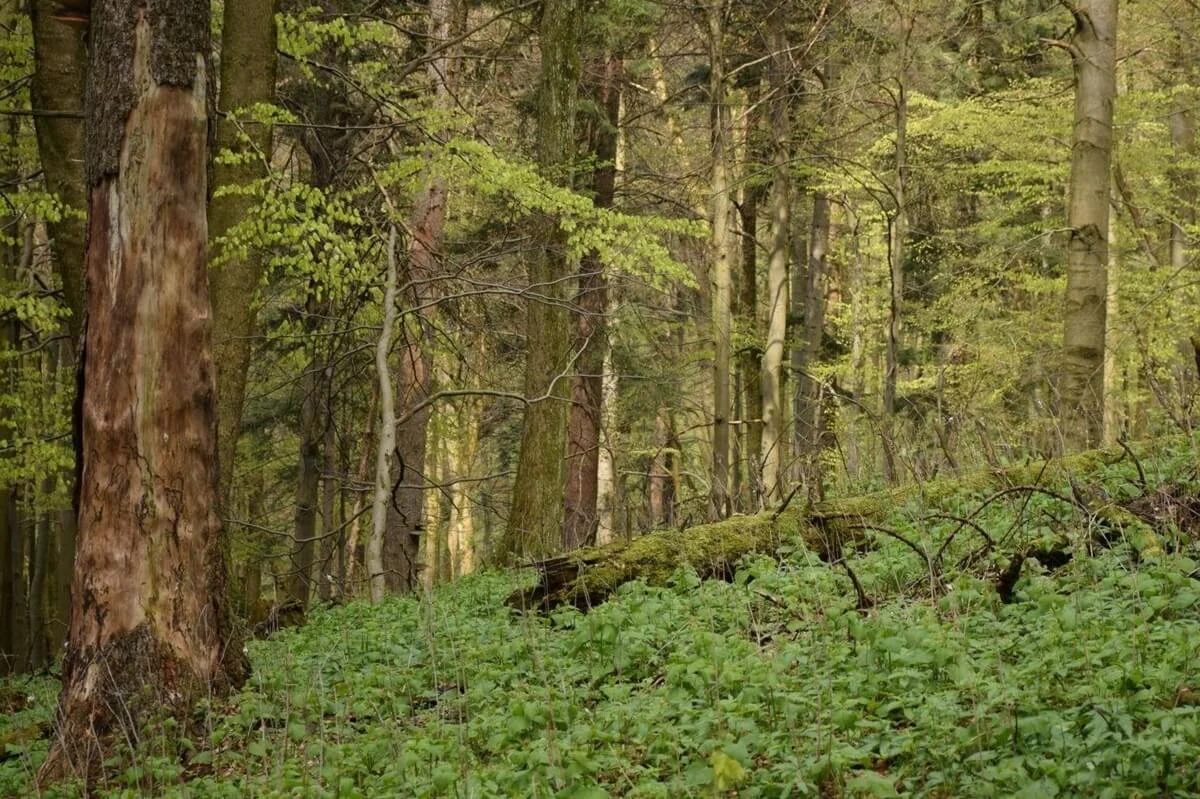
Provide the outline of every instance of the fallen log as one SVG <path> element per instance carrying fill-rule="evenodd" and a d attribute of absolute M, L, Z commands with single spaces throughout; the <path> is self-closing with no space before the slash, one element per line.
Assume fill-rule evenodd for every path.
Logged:
<path fill-rule="evenodd" d="M 1019 486 L 1065 488 L 1127 458 L 1143 458 L 1193 444 L 1185 437 L 1173 436 L 1153 440 L 1138 446 L 1136 456 L 1128 446 L 1084 452 L 1059 459 L 1041 460 L 999 469 L 988 469 L 958 478 L 943 478 L 852 497 L 833 499 L 804 508 L 784 507 L 779 511 L 739 517 L 689 528 L 654 531 L 630 540 L 580 550 L 533 564 L 539 577 L 532 587 L 512 593 L 506 602 L 516 609 L 544 611 L 568 604 L 584 609 L 602 602 L 624 583 L 639 579 L 661 586 L 681 567 L 691 566 L 702 579 L 729 578 L 746 555 L 778 552 L 783 545 L 805 546 L 829 562 L 839 561 L 844 544 L 861 539 L 872 522 L 881 522 L 898 508 L 916 502 L 932 512 L 952 497 Z M 1143 559 L 1162 554 L 1162 543 L 1153 528 L 1133 514 L 1110 502 L 1078 503 L 1098 523 L 1123 533 Z"/>

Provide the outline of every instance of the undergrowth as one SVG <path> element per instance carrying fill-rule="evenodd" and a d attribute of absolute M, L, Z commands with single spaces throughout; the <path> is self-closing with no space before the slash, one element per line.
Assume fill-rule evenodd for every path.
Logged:
<path fill-rule="evenodd" d="M 832 566 L 802 548 L 744 562 L 731 582 L 703 581 L 684 571 L 666 588 L 632 583 L 589 613 L 563 608 L 547 616 L 517 616 L 502 601 L 526 577 L 489 573 L 460 580 L 425 597 L 313 610 L 306 626 L 248 646 L 255 672 L 244 692 L 205 710 L 207 739 L 185 742 L 185 757 L 159 755 L 148 743 L 113 766 L 109 794 L 205 797 L 577 797 L 784 796 L 1101 797 L 1200 795 L 1200 603 L 1193 542 L 1186 530 L 1167 529 L 1168 555 L 1143 563 L 1112 529 L 1103 531 L 1062 497 L 1018 492 L 981 509 L 986 496 L 958 496 L 941 508 L 899 507 L 866 547 Z M 1194 492 L 1190 456 L 1143 464 L 1147 490 L 1130 462 L 1113 468 L 1078 489 L 1125 502 L 1167 480 Z M 31 795 L 30 781 L 47 743 L 10 744 L 0 771 L 0 795 Z M 54 695 L 50 680 L 10 682 L 33 697 L 24 709 L 0 721 L 0 733 L 49 719 Z M 1015 552 L 1059 551 L 1058 559 L 1028 559 L 1005 603 L 996 589 Z M 935 554 L 953 532 L 938 567 Z M 50 795 L 73 795 L 66 784 Z"/>

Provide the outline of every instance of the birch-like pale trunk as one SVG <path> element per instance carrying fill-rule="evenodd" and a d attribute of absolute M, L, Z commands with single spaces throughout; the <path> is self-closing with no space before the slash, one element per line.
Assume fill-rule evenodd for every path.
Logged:
<path fill-rule="evenodd" d="M 390 471 L 391 456 L 395 446 L 396 417 L 394 396 L 388 358 L 396 317 L 397 268 L 395 252 L 397 233 L 393 224 L 389 231 L 382 328 L 376 346 L 375 361 L 379 390 L 379 431 L 376 461 L 375 486 L 372 507 L 372 527 L 365 554 L 365 567 L 369 584 L 371 601 L 377 603 L 383 600 L 387 589 L 383 559 L 383 548 L 387 527 L 387 511 L 392 487 Z"/>

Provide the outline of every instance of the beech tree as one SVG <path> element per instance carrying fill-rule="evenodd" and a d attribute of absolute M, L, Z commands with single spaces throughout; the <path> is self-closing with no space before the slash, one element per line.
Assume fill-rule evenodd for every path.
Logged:
<path fill-rule="evenodd" d="M 569 379 L 570 330 L 563 299 L 563 283 L 570 273 L 566 238 L 555 219 L 547 215 L 537 223 L 535 248 L 528 256 L 528 273 L 531 296 L 526 302 L 527 349 L 524 386 L 527 403 L 510 514 L 500 551 L 506 555 L 521 557 L 552 552 L 560 540 L 562 528 Z M 575 145 L 574 132 L 579 66 L 577 47 L 581 8 L 577 0 L 548 0 L 542 5 L 540 26 L 541 72 L 537 113 L 537 162 L 543 174 L 557 183 L 569 186 Z"/>
<path fill-rule="evenodd" d="M 1104 405 L 1104 359 L 1105 351 L 1110 183 L 1116 74 L 1117 0 L 1084 0 L 1071 8 L 1075 25 L 1071 40 L 1063 45 L 1071 55 L 1075 76 L 1075 105 L 1068 215 L 1069 236 L 1065 312 L 1064 358 L 1060 385 L 1060 423 L 1065 446 L 1075 450 L 1098 445 L 1103 437 Z"/>
<path fill-rule="evenodd" d="M 207 217 L 209 5 L 207 1 L 102 0 L 93 5 L 87 100 L 88 245 L 85 258 L 88 312 L 81 397 L 79 530 L 71 620 L 57 729 L 40 777 L 46 782 L 71 772 L 91 777 L 109 752 L 138 738 L 143 724 L 167 715 L 187 725 L 193 702 L 241 684 L 245 676 L 244 657 L 226 605 L 225 568 L 217 508 L 216 429 L 207 272 Z"/>

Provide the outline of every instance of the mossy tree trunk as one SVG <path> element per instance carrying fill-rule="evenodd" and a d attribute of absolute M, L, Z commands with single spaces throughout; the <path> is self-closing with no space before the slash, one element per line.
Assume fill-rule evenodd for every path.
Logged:
<path fill-rule="evenodd" d="M 214 325 L 214 354 L 217 365 L 218 438 L 220 473 L 220 498 L 223 504 L 230 502 L 251 351 L 256 329 L 258 287 L 263 275 L 264 259 L 253 250 L 239 253 L 224 248 L 219 240 L 250 213 L 256 200 L 247 193 L 234 191 L 213 197 L 209 206 L 210 235 L 215 242 L 210 278 Z M 221 47 L 221 76 L 217 138 L 217 152 L 228 150 L 249 157 L 237 163 L 216 163 L 213 174 L 217 187 L 244 188 L 266 176 L 272 153 L 272 127 L 237 114 L 255 105 L 274 102 L 277 64 L 277 34 L 275 20 L 280 0 L 241 0 L 225 3 Z"/>
<path fill-rule="evenodd" d="M 1045 485 L 1070 492 L 1072 479 L 1104 469 L 1129 456 L 1124 448 L 1092 450 L 1064 458 L 893 488 L 865 495 L 819 502 L 805 508 L 791 506 L 781 511 L 733 518 L 692 528 L 660 530 L 627 541 L 581 550 L 537 563 L 540 578 L 533 587 L 512 593 L 507 602 L 520 609 L 545 610 L 567 604 L 585 608 L 601 603 L 621 585 L 639 579 L 652 584 L 664 585 L 682 566 L 694 569 L 701 578 L 730 578 L 743 557 L 756 553 L 774 553 L 780 546 L 802 544 L 830 562 L 840 558 L 844 545 L 860 537 L 862 525 L 882 522 L 899 507 L 916 499 L 932 509 L 956 497 L 1011 486 Z M 1162 554 L 1161 542 L 1150 527 L 1116 504 L 1095 503 L 1087 509 L 1099 522 L 1127 530 L 1131 543 L 1143 558 Z M 1172 445 L 1189 446 L 1185 439 L 1175 438 L 1152 443 L 1144 448 L 1143 457 Z"/>
<path fill-rule="evenodd" d="M 64 301 L 70 313 L 67 323 L 73 350 L 78 344 L 84 318 L 84 291 L 83 268 L 85 237 L 84 123 L 77 115 L 83 109 L 86 72 L 86 27 L 68 22 L 55 14 L 63 4 L 58 0 L 32 0 L 29 5 L 32 21 L 35 67 L 30 88 L 39 158 L 47 188 L 71 212 L 47 226 L 56 269 L 62 284 Z"/>
<path fill-rule="evenodd" d="M 187 728 L 195 701 L 220 694 L 244 681 L 245 665 L 227 607 L 226 576 L 217 503 L 215 396 L 208 297 L 207 218 L 209 3 L 205 0 L 101 0 L 93 4 L 87 104 L 88 249 L 85 257 L 88 309 L 81 404 L 82 466 L 79 537 L 68 648 L 65 656 L 57 735 L 39 776 L 43 784 L 74 772 L 92 779 L 105 759 L 139 735 L 148 721 L 170 715 Z"/>
<path fill-rule="evenodd" d="M 563 285 L 570 272 L 565 235 L 553 217 L 540 219 L 534 233 L 537 247 L 528 254 L 528 278 L 533 296 L 527 302 L 526 336 L 527 346 L 524 387 L 527 403 L 511 511 L 497 554 L 503 559 L 543 556 L 556 548 L 561 540 L 565 481 L 565 461 L 571 339 L 568 314 L 564 306 Z M 540 29 L 541 73 L 537 118 L 537 163 L 547 178 L 569 186 L 575 145 L 574 128 L 579 70 L 578 33 L 583 9 L 579 0 L 546 0 L 542 6 Z"/>

